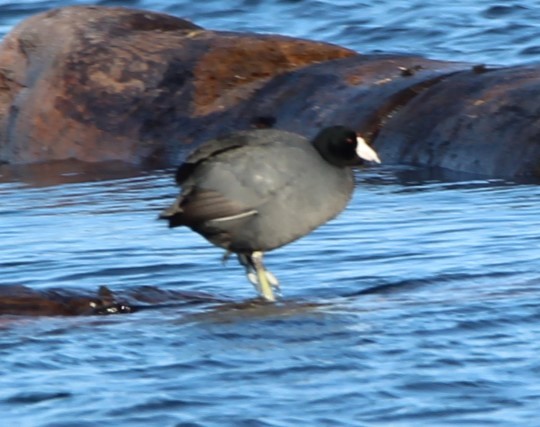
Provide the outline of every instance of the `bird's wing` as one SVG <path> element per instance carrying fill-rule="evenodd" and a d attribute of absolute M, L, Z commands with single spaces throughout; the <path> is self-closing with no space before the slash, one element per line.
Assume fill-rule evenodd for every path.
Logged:
<path fill-rule="evenodd" d="M 185 182 L 184 188 L 192 187 L 213 190 L 227 199 L 235 202 L 247 209 L 255 209 L 285 190 L 290 187 L 302 191 L 306 180 L 300 178 L 307 170 L 307 165 L 313 158 L 317 160 L 318 156 L 305 149 L 305 141 L 298 143 L 286 141 L 281 144 L 274 142 L 270 144 L 257 146 L 250 145 L 222 152 L 198 164 L 189 177 Z"/>
<path fill-rule="evenodd" d="M 267 144 L 276 138 L 283 138 L 286 136 L 293 139 L 303 139 L 302 137 L 285 131 L 273 129 L 257 129 L 237 132 L 208 141 L 193 151 L 181 165 L 177 168 L 175 177 L 177 184 L 181 186 L 191 175 L 197 167 L 203 162 L 209 160 L 226 152 L 248 146 L 254 146 Z"/>
<path fill-rule="evenodd" d="M 182 185 L 190 176 L 199 164 L 211 158 L 224 152 L 242 147 L 249 143 L 249 137 L 250 131 L 241 131 L 225 136 L 220 137 L 216 139 L 208 141 L 193 151 L 181 165 L 176 169 L 175 180 L 178 185 Z"/>
<path fill-rule="evenodd" d="M 210 221 L 219 222 L 249 217 L 256 214 L 261 206 L 274 199 L 277 194 L 287 190 L 291 183 L 297 181 L 306 168 L 306 156 L 314 156 L 306 147 L 307 141 L 302 137 L 288 132 L 264 129 L 264 130 L 238 132 L 231 137 L 210 141 L 195 151 L 177 171 L 177 180 L 182 187 L 182 192 L 176 203 L 161 216 L 170 217 L 174 215 L 176 224 L 194 225 Z"/>
<path fill-rule="evenodd" d="M 174 213 L 181 215 L 181 222 L 186 225 L 194 225 L 210 221 L 219 222 L 248 217 L 257 213 L 255 209 L 243 205 L 227 198 L 218 192 L 213 190 L 198 188 L 192 188 L 180 196 L 176 209 Z"/>

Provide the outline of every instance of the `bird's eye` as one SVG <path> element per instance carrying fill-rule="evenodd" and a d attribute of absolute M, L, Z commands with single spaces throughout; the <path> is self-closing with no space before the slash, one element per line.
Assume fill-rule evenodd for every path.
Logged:
<path fill-rule="evenodd" d="M 356 140 L 351 138 L 347 138 L 346 141 L 347 144 L 351 144 L 356 143 Z"/>

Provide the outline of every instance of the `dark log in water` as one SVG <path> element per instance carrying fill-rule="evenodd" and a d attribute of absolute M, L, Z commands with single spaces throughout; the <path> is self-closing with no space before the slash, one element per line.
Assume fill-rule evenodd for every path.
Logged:
<path fill-rule="evenodd" d="M 86 162 L 118 160 L 136 164 L 175 165 L 183 159 L 186 152 L 207 139 L 232 130 L 250 127 L 254 116 L 276 117 L 276 127 L 311 136 L 324 125 L 345 123 L 362 131 L 381 153 L 384 162 L 437 166 L 459 171 L 503 177 L 540 175 L 535 102 L 540 72 L 539 65 L 492 69 L 481 66 L 434 61 L 419 57 L 388 55 L 363 55 L 334 45 L 279 36 L 210 31 L 184 20 L 158 13 L 130 9 L 83 6 L 58 9 L 37 15 L 23 22 L 7 35 L 0 47 L 0 162 L 27 163 L 74 158 Z"/>
<path fill-rule="evenodd" d="M 110 290 L 105 287 L 101 287 L 93 296 L 87 293 L 79 293 L 62 289 L 51 289 L 43 291 L 39 291 L 21 286 L 0 286 L 0 315 L 78 315 L 109 314 L 128 313 L 132 311 L 131 307 L 125 303 L 118 302 Z"/>
<path fill-rule="evenodd" d="M 101 286 L 95 291 L 71 288 L 65 289 L 52 288 L 44 290 L 37 290 L 22 286 L 13 286 L 1 285 L 0 290 L 0 315 L 47 316 L 79 316 L 125 314 L 145 309 L 163 308 L 167 306 L 175 307 L 190 305 L 230 303 L 230 300 L 224 299 L 207 294 L 177 291 L 163 290 L 150 286 L 134 288 L 120 296 L 116 296 L 107 286 Z"/>

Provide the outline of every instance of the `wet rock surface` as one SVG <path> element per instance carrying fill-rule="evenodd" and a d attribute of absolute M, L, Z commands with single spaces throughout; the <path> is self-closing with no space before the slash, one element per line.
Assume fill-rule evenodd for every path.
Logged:
<path fill-rule="evenodd" d="M 415 97 L 382 127 L 377 140 L 377 147 L 383 157 L 391 162 L 441 167 L 452 170 L 474 173 L 496 177 L 540 177 L 540 109 L 537 100 L 540 95 L 540 67 L 536 65 L 496 69 L 474 68 L 447 77 L 441 82 Z"/>
<path fill-rule="evenodd" d="M 0 315 L 24 315 L 28 316 L 37 315 L 98 315 L 128 313 L 134 310 L 126 303 L 118 302 L 110 290 L 101 286 L 94 296 L 86 292 L 76 292 L 63 289 L 51 289 L 40 291 L 22 286 L 1 286 L 0 291 Z"/>
<path fill-rule="evenodd" d="M 187 21 L 156 13 L 119 8 L 81 7 L 68 7 L 35 16 L 20 24 L 3 41 L 0 52 L 0 160 L 11 163 L 23 163 L 73 158 L 86 161 L 121 160 L 136 163 L 152 160 L 159 162 L 171 160 L 168 148 L 190 142 L 188 135 L 197 130 L 204 118 L 238 104 L 274 75 L 313 63 L 354 55 L 352 51 L 328 44 L 291 39 L 286 37 L 228 33 L 207 31 Z"/>
<path fill-rule="evenodd" d="M 363 55 L 335 45 L 280 36 L 210 31 L 185 20 L 158 13 L 122 8 L 78 6 L 52 10 L 23 21 L 0 44 L 0 162 L 19 164 L 72 158 L 89 162 L 117 160 L 140 165 L 177 165 L 194 146 L 229 131 L 251 127 L 255 116 L 275 118 L 276 127 L 311 136 L 328 124 L 345 123 L 363 133 L 379 150 L 385 162 L 442 167 L 457 171 L 504 177 L 540 175 L 536 95 L 540 71 L 538 65 L 495 69 L 463 63 L 453 63 L 400 55 Z"/>
<path fill-rule="evenodd" d="M 233 304 L 229 300 L 202 293 L 163 290 L 150 286 L 136 287 L 118 297 L 108 286 L 100 286 L 95 291 L 72 288 L 53 288 L 42 290 L 38 290 L 23 286 L 12 286 L 2 285 L 0 289 L 0 315 L 45 316 L 86 316 L 127 314 L 142 310 L 159 309 L 169 306 L 173 307 L 206 304 Z"/>

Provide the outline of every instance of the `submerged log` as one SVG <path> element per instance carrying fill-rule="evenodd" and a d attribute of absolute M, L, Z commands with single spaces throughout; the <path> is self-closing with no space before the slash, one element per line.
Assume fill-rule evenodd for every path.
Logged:
<path fill-rule="evenodd" d="M 116 301 L 111 291 L 105 287 L 101 287 L 94 296 L 87 292 L 78 292 L 66 290 L 52 289 L 40 291 L 22 286 L 0 286 L 0 315 L 23 315 L 27 316 L 46 315 L 62 315 L 66 316 L 77 315 L 87 315 L 110 314 L 128 313 L 133 311 L 132 307 L 126 303 Z"/>
<path fill-rule="evenodd" d="M 35 316 L 81 316 L 126 314 L 142 310 L 205 304 L 218 304 L 231 303 L 229 300 L 202 293 L 163 290 L 149 286 L 138 287 L 131 289 L 120 297 L 116 296 L 107 286 L 101 286 L 96 291 L 76 289 L 60 289 L 54 288 L 38 290 L 23 286 L 13 286 L 1 285 L 0 290 L 0 315 Z"/>

